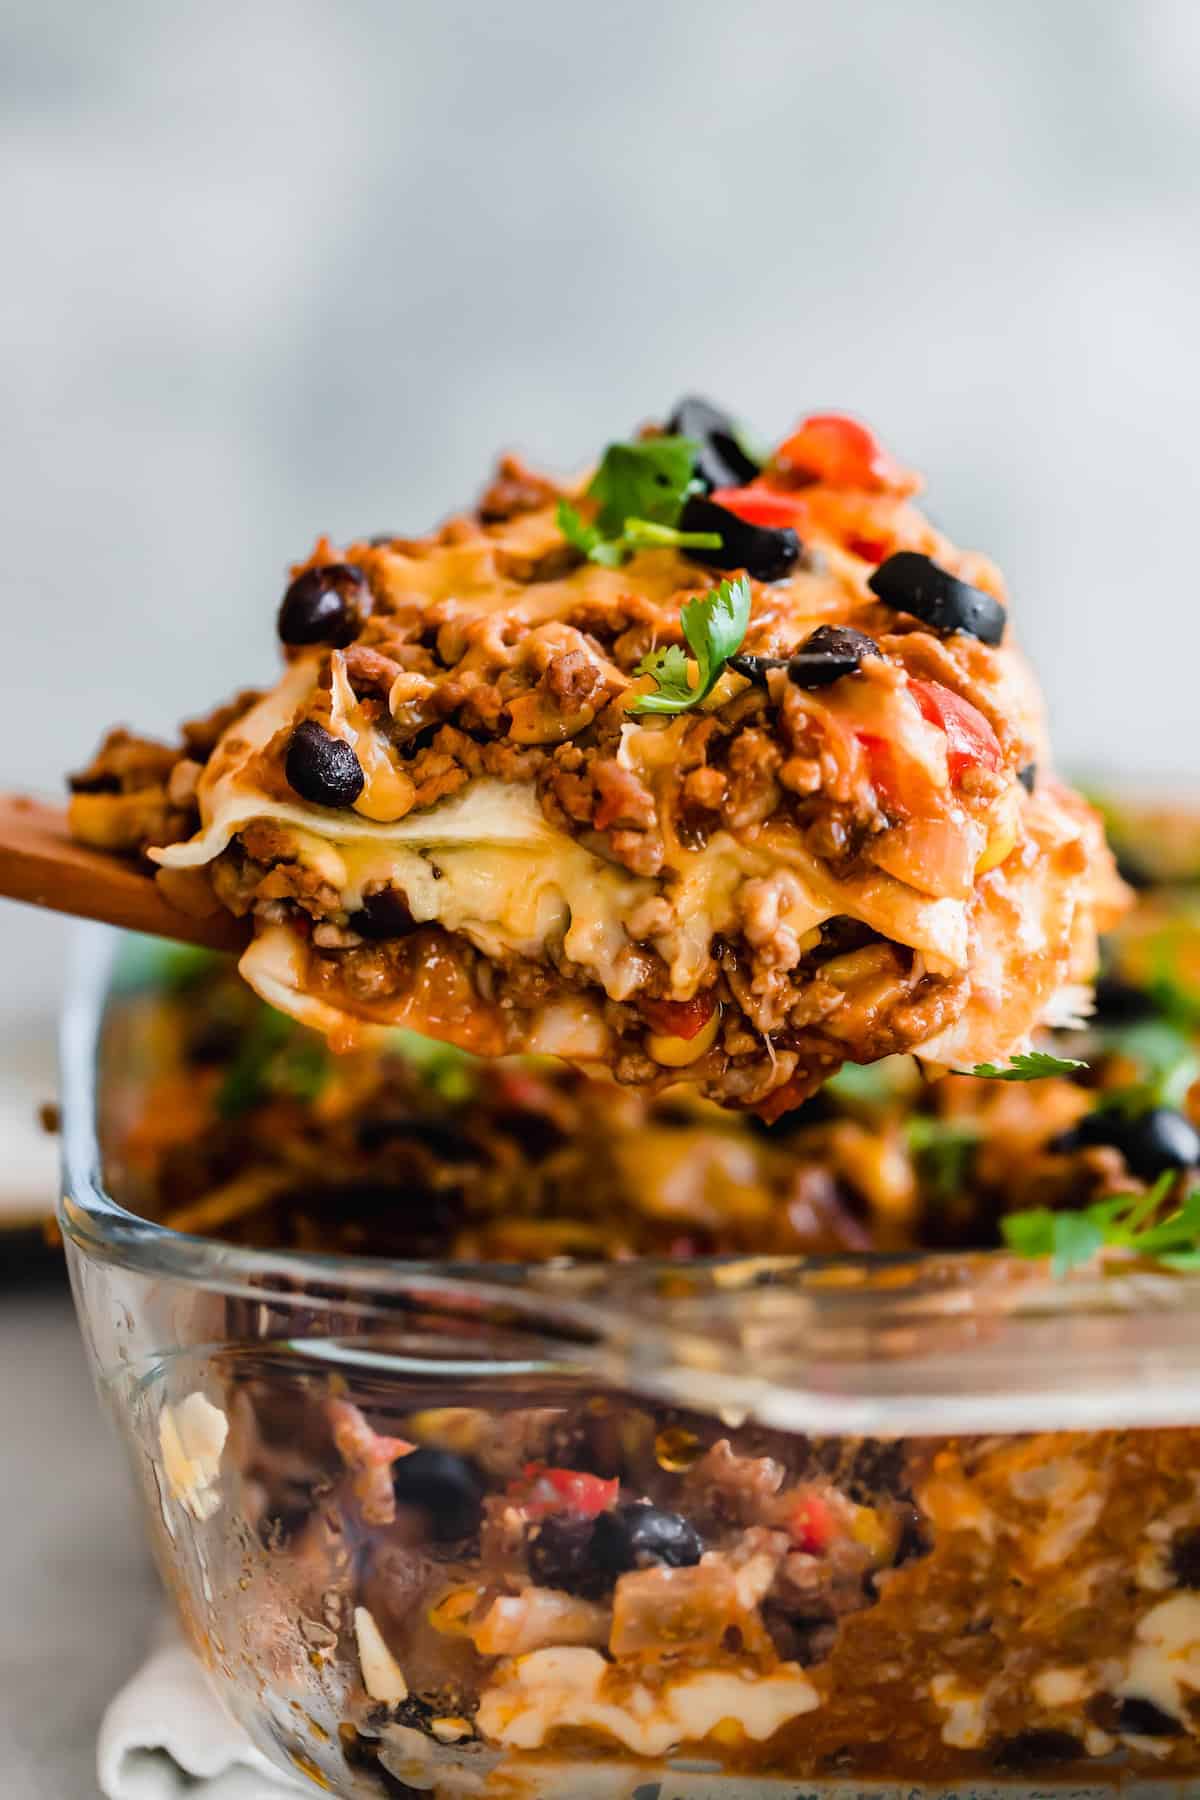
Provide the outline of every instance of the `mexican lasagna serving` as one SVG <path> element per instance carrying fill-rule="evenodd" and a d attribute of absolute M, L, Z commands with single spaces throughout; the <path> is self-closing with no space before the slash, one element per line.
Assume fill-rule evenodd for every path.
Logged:
<path fill-rule="evenodd" d="M 475 511 L 420 537 L 319 544 L 294 572 L 277 619 L 287 665 L 279 684 L 187 727 L 177 750 L 115 731 L 73 783 L 72 827 L 83 840 L 147 855 L 181 907 L 224 906 L 254 922 L 241 970 L 259 995 L 343 1045 L 400 1024 L 486 1055 L 533 1051 L 608 1066 L 622 1082 L 653 1088 L 686 1078 L 715 1100 L 777 1117 L 842 1065 L 909 1051 L 940 1067 L 1000 1063 L 1027 1046 L 1034 1028 L 1076 1009 L 1095 962 L 1096 935 L 1119 914 L 1123 898 L 1095 814 L 1051 772 L 1038 691 L 1013 640 L 1001 578 L 985 558 L 957 550 L 912 503 L 918 484 L 862 426 L 840 416 L 812 416 L 769 456 L 753 452 L 727 417 L 694 399 L 631 441 L 612 445 L 584 478 L 559 483 L 506 457 Z"/>

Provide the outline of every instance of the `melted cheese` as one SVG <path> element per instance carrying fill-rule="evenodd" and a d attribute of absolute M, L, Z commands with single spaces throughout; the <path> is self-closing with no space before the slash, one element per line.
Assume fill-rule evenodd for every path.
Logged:
<path fill-rule="evenodd" d="M 928 1061 L 962 1069 L 1028 1048 L 1031 1030 L 1060 1008 L 1064 986 L 1068 1002 L 1078 999 L 1077 983 L 1090 978 L 1096 964 L 1096 922 L 1105 923 L 1107 860 L 1098 839 L 1089 845 L 1091 822 L 1083 819 L 1054 784 L 1046 781 L 1023 805 L 1023 825 L 1029 849 L 980 883 L 972 910 L 970 955 L 971 987 L 967 1005 L 954 1023 L 915 1051 Z"/>
<path fill-rule="evenodd" d="M 734 1670 L 699 1671 L 674 1677 L 652 1687 L 613 1676 L 611 1665 L 593 1648 L 560 1647 L 532 1652 L 509 1663 L 481 1695 L 477 1722 L 484 1736 L 513 1749 L 538 1749 L 556 1729 L 587 1729 L 615 1739 L 637 1755 L 661 1756 L 679 1744 L 700 1742 L 725 1720 L 735 1721 L 750 1739 L 763 1742 L 789 1720 L 815 1709 L 819 1703 L 818 1691 L 797 1664 L 784 1663 L 768 1676 Z"/>
<path fill-rule="evenodd" d="M 987 1691 L 972 1688 L 952 1672 L 935 1675 L 930 1684 L 930 1695 L 935 1705 L 946 1715 L 940 1734 L 946 1744 L 956 1748 L 976 1749 L 985 1741 L 987 1734 Z"/>
<path fill-rule="evenodd" d="M 371 1612 L 360 1605 L 355 1608 L 353 1618 L 355 1636 L 364 1688 L 370 1698 L 388 1706 L 395 1706 L 407 1699 L 409 1690 L 404 1675 L 387 1645 Z"/>
<path fill-rule="evenodd" d="M 1125 1677 L 1116 1690 L 1121 1696 L 1148 1699 L 1166 1713 L 1177 1718 L 1184 1714 L 1187 1702 L 1200 1688 L 1200 1595 L 1180 1591 L 1155 1606 L 1138 1621 L 1135 1646 L 1129 1658 Z"/>
<path fill-rule="evenodd" d="M 294 662 L 279 685 L 225 736 L 198 787 L 203 828 L 191 841 L 150 853 L 168 870 L 196 869 L 224 853 L 237 833 L 257 821 L 285 827 L 289 853 L 336 888 L 348 915 L 358 910 L 369 888 L 393 884 L 402 889 L 415 919 L 459 933 L 490 958 L 513 954 L 537 960 L 553 942 L 615 1001 L 634 995 L 643 974 L 636 944 L 647 942 L 669 965 L 674 998 L 689 999 L 709 973 L 712 939 L 738 924 L 738 896 L 745 882 L 787 871 L 789 897 L 787 922 L 798 938 L 835 914 L 855 917 L 949 970 L 965 966 L 968 951 L 966 909 L 961 900 L 925 896 L 882 873 L 841 882 L 784 831 L 765 831 L 751 844 L 718 832 L 701 852 L 675 851 L 667 879 L 639 878 L 549 824 L 530 785 L 480 779 L 432 809 L 390 820 L 383 816 L 398 803 L 390 769 L 372 767 L 368 808 L 326 809 L 265 793 L 261 779 L 262 753 L 307 705 L 318 677 L 315 658 Z M 295 996 L 303 990 L 302 957 L 285 958 L 277 943 L 251 959 L 259 992 L 296 1012 Z M 363 723 L 335 669 L 333 724 L 365 755 Z M 306 1015 L 329 1030 L 338 1012 L 327 1002 L 315 1002 Z M 666 900 L 650 931 L 637 925 L 646 901 Z"/>
<path fill-rule="evenodd" d="M 228 1421 L 223 1411 L 214 1405 L 199 1391 L 194 1391 L 177 1406 L 164 1405 L 159 1420 L 159 1440 L 162 1463 L 170 1493 L 199 1521 L 207 1520 L 220 1508 L 220 1498 L 216 1488 L 221 1458 L 228 1434 Z"/>
<path fill-rule="evenodd" d="M 338 1044 L 362 1046 L 386 1042 L 391 1028 L 408 1026 L 419 1032 L 431 1029 L 420 1001 L 397 1001 L 383 1024 L 350 1023 L 343 1009 L 312 991 L 308 965 L 309 953 L 305 941 L 285 925 L 270 925 L 260 931 L 240 960 L 239 972 L 260 998 Z M 608 1057 L 612 1036 L 600 1010 L 579 994 L 569 994 L 530 1012 L 521 1048 L 531 1054 L 562 1057 L 577 1062 L 603 1061 Z"/>

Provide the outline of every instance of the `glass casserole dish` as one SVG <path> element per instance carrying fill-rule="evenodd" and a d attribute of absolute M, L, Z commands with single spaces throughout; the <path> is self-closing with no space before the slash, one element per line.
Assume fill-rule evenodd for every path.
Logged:
<path fill-rule="evenodd" d="M 1016 1782 L 1103 1789 L 1124 1773 L 1177 1785 L 1200 1769 L 1200 1357 L 1196 1277 L 1121 1263 L 1055 1280 L 1044 1265 L 983 1254 L 471 1266 L 258 1250 L 188 1236 L 134 1216 L 105 1191 L 98 1120 L 116 1071 L 104 1051 L 114 940 L 84 933 L 64 1027 L 64 1240 L 96 1382 L 127 1446 L 155 1555 L 184 1629 L 230 1709 L 278 1766 L 339 1794 L 625 1795 L 780 1794 L 868 1779 L 984 1792 Z"/>

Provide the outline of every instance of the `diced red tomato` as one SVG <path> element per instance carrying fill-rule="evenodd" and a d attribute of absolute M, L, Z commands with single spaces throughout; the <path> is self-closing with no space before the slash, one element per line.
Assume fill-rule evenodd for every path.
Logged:
<path fill-rule="evenodd" d="M 495 1080 L 500 1093 L 507 1104 L 522 1111 L 544 1113 L 553 1110 L 556 1100 L 554 1092 L 542 1081 L 520 1068 L 504 1068 L 495 1070 Z"/>
<path fill-rule="evenodd" d="M 673 1036 L 689 1040 L 695 1038 L 711 1018 L 716 1006 L 715 998 L 709 994 L 700 994 L 689 1000 L 680 1002 L 668 1000 L 642 1000 L 640 1011 L 653 1032 L 666 1036 Z"/>
<path fill-rule="evenodd" d="M 794 526 L 804 504 L 798 494 L 770 487 L 767 483 L 756 481 L 741 487 L 716 489 L 710 497 L 713 501 L 750 523 L 776 528 Z"/>
<path fill-rule="evenodd" d="M 864 425 L 846 415 L 811 415 L 777 449 L 774 460 L 781 469 L 833 487 L 904 493 L 912 491 L 913 478 L 885 452 L 872 432 Z"/>
<path fill-rule="evenodd" d="M 767 1125 L 773 1125 L 777 1120 L 798 1107 L 811 1095 L 820 1080 L 806 1075 L 792 1078 L 787 1082 L 774 1089 L 749 1109 Z"/>
<path fill-rule="evenodd" d="M 885 801 L 892 812 L 906 817 L 913 809 L 913 783 L 904 777 L 908 759 L 902 759 L 891 740 L 869 733 L 856 731 L 855 735 L 866 756 L 870 779 L 880 798 Z"/>
<path fill-rule="evenodd" d="M 910 678 L 909 687 L 924 718 L 944 731 L 947 741 L 947 760 L 951 781 L 957 785 L 969 769 L 979 767 L 995 772 L 1001 768 L 1002 760 L 1000 744 L 990 723 L 976 707 L 941 683 Z"/>
<path fill-rule="evenodd" d="M 891 548 L 890 541 L 851 534 L 846 541 L 846 549 L 852 554 L 876 566 L 887 557 Z"/>
<path fill-rule="evenodd" d="M 835 1533 L 835 1525 L 832 1511 L 824 1498 L 816 1493 L 809 1493 L 801 1498 L 788 1518 L 787 1528 L 794 1543 L 798 1549 L 814 1555 L 822 1554 L 829 1546 Z"/>
<path fill-rule="evenodd" d="M 592 1517 L 615 1506 L 618 1497 L 619 1483 L 618 1479 L 605 1480 L 588 1473 L 531 1462 L 524 1467 L 525 1478 L 533 1484 L 533 1491 L 524 1502 L 524 1510 L 529 1518 L 538 1518 L 554 1512 L 569 1511 Z"/>

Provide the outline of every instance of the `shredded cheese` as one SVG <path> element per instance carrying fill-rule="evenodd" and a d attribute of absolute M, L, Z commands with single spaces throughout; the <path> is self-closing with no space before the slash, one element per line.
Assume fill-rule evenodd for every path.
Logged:
<path fill-rule="evenodd" d="M 540 1650 L 516 1659 L 482 1692 L 477 1723 L 484 1736 L 513 1749 L 538 1749 L 556 1729 L 589 1729 L 617 1740 L 636 1755 L 661 1756 L 678 1744 L 701 1742 L 726 1720 L 735 1721 L 749 1738 L 763 1742 L 790 1719 L 813 1710 L 820 1704 L 817 1691 L 799 1665 L 784 1663 L 769 1675 L 725 1670 L 685 1674 L 653 1687 L 613 1678 L 611 1667 L 595 1649 L 575 1647 Z"/>

